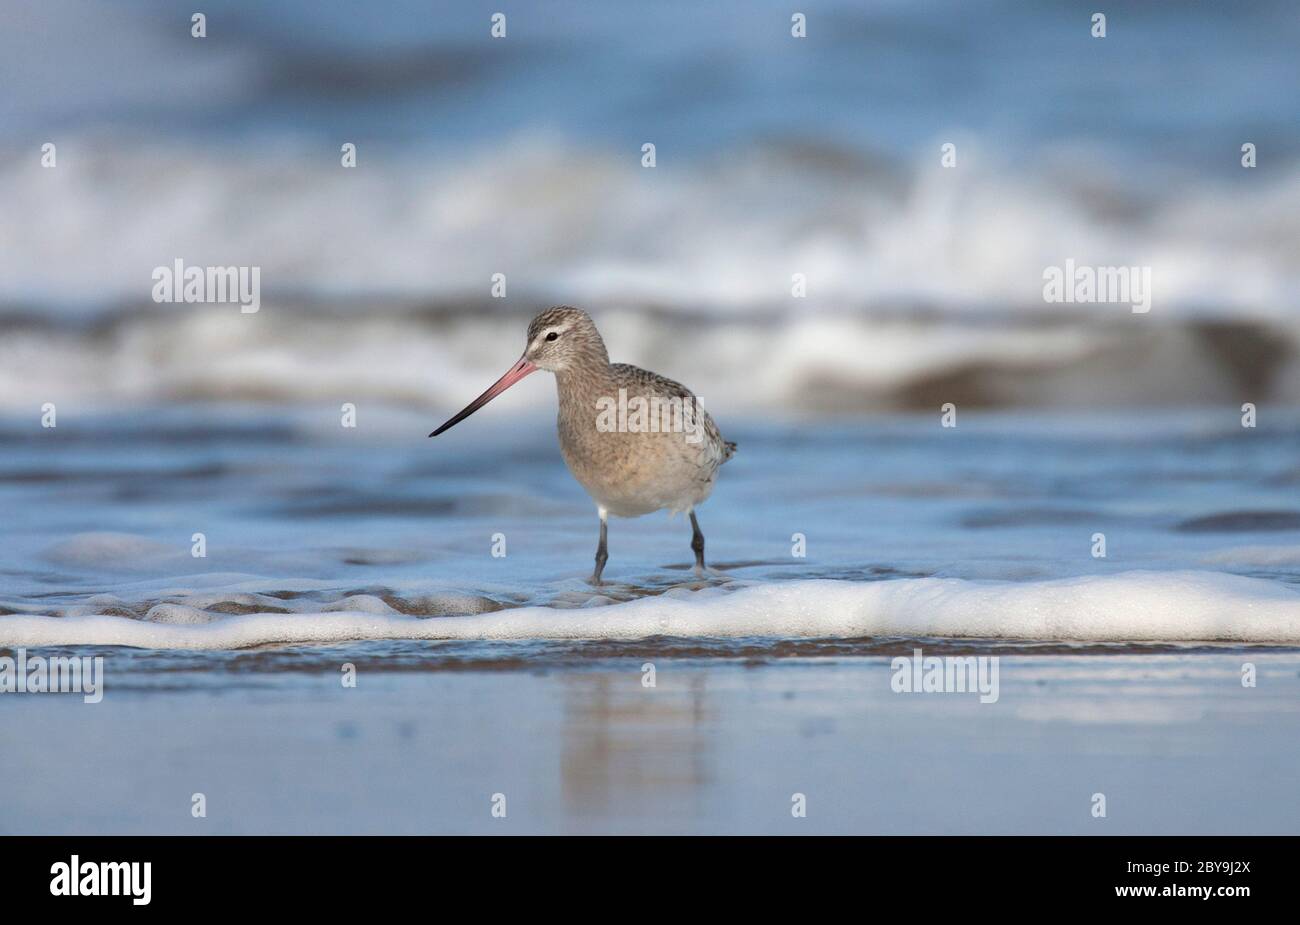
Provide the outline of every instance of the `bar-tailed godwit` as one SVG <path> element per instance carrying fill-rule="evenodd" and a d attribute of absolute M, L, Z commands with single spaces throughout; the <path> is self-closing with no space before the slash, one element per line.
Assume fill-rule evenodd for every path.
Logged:
<path fill-rule="evenodd" d="M 456 425 L 537 368 L 555 373 L 558 396 L 558 431 L 562 455 L 571 473 L 595 501 L 601 522 L 592 583 L 599 585 L 607 557 L 607 515 L 634 517 L 664 509 L 689 514 L 697 575 L 704 572 L 704 539 L 694 511 L 712 492 L 719 467 L 733 455 L 736 444 L 723 440 L 715 424 L 691 391 L 678 383 L 629 364 L 611 364 L 602 338 L 588 313 L 572 307 L 555 307 L 539 313 L 528 327 L 526 348 L 517 363 L 479 397 L 429 435 L 436 436 Z"/>

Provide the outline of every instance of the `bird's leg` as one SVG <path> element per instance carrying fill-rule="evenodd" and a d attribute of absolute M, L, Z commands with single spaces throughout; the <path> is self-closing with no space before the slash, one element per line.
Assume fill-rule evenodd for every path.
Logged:
<path fill-rule="evenodd" d="M 695 553 L 695 571 L 697 575 L 703 575 L 705 570 L 704 555 L 704 549 L 705 541 L 694 512 L 692 510 L 689 515 L 690 520 L 693 530 L 693 534 L 691 542 L 691 547 Z"/>
<path fill-rule="evenodd" d="M 600 520 L 600 529 L 599 542 L 595 557 L 595 570 L 590 580 L 594 586 L 600 586 L 602 573 L 608 558 L 607 547 L 607 511 L 601 508 L 599 512 Z"/>

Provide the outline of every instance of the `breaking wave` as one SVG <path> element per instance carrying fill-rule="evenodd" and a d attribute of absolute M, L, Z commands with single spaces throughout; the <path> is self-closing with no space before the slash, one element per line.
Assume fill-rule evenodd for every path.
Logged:
<path fill-rule="evenodd" d="M 610 152 L 530 135 L 472 157 L 406 156 L 348 172 L 295 144 L 261 148 L 256 159 L 227 161 L 194 142 L 64 141 L 67 169 L 44 170 L 29 157 L 5 158 L 0 183 L 7 218 L 0 233 L 0 407 L 22 407 L 63 397 L 91 404 L 136 401 L 373 399 L 447 409 L 514 360 L 528 315 L 551 301 L 584 305 L 596 315 L 616 358 L 682 378 L 705 399 L 781 409 L 929 408 L 938 400 L 990 406 L 1216 402 L 1236 398 L 1300 400 L 1300 324 L 1293 315 L 1300 286 L 1300 174 L 1238 188 L 1206 180 L 1127 212 L 1113 204 L 1135 180 L 1102 167 L 1046 162 L 1036 175 L 991 165 L 954 172 L 846 151 L 804 150 L 773 142 L 725 160 L 701 158 L 670 170 L 647 171 Z M 1136 317 L 1123 305 L 1062 306 L 1042 302 L 1042 270 L 1069 258 L 1086 265 L 1153 265 L 1152 313 Z M 260 266 L 262 310 L 152 302 L 152 270 L 181 259 L 189 266 Z M 488 296 L 495 273 L 506 274 L 508 299 Z M 790 297 L 794 273 L 806 274 L 807 298 Z"/>

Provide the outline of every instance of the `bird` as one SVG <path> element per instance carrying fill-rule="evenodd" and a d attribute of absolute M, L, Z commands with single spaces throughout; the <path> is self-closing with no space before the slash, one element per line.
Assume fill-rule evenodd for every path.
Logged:
<path fill-rule="evenodd" d="M 737 444 L 723 439 L 714 421 L 688 388 L 670 379 L 629 364 L 611 362 L 603 339 L 588 312 L 569 306 L 556 306 L 539 312 L 528 326 L 524 353 L 510 369 L 488 389 L 429 435 L 435 437 L 461 422 L 528 375 L 540 369 L 554 373 L 558 399 L 557 427 L 561 452 L 568 469 L 595 502 L 599 518 L 599 539 L 590 584 L 600 587 L 608 553 L 608 516 L 636 517 L 660 510 L 686 513 L 691 523 L 696 575 L 705 575 L 705 541 L 694 509 L 711 495 L 720 466 L 733 457 Z"/>

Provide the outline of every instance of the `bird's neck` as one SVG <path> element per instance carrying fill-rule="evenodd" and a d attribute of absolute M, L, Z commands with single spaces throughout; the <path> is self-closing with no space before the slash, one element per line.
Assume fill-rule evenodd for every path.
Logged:
<path fill-rule="evenodd" d="M 589 414 L 594 421 L 598 399 L 608 395 L 616 398 L 617 390 L 609 361 L 576 364 L 555 373 L 561 417 Z"/>

